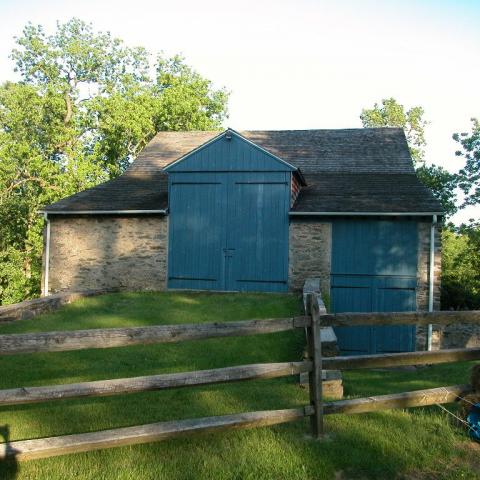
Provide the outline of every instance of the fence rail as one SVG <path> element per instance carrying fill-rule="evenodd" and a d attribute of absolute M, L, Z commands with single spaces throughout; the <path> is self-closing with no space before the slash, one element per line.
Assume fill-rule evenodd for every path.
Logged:
<path fill-rule="evenodd" d="M 0 391 L 0 406 L 93 396 L 101 396 L 247 380 L 273 378 L 309 372 L 310 404 L 300 408 L 251 412 L 211 417 L 154 423 L 95 432 L 19 441 L 0 444 L 0 458 L 31 459 L 162 440 L 195 433 L 265 426 L 289 422 L 305 417 L 310 417 L 313 436 L 321 439 L 324 429 L 323 416 L 333 414 L 356 414 L 396 408 L 407 408 L 452 402 L 471 391 L 470 385 L 459 385 L 385 395 L 328 402 L 323 401 L 322 381 L 337 377 L 330 369 L 353 369 L 441 363 L 480 359 L 480 348 L 343 357 L 322 358 L 321 345 L 321 326 L 359 326 L 363 325 L 480 323 L 480 311 L 460 312 L 351 313 L 327 314 L 322 302 L 316 294 L 310 294 L 307 303 L 308 316 L 277 319 L 255 320 L 221 323 L 169 325 L 21 334 L 0 335 L 0 355 L 7 355 L 119 347 L 142 344 L 165 343 L 223 337 L 274 333 L 302 328 L 306 329 L 309 358 L 304 361 L 245 365 L 208 370 L 95 381 L 63 385 L 17 388 Z"/>
<path fill-rule="evenodd" d="M 24 387 L 5 390 L 0 390 L 0 405 L 9 405 L 41 402 L 71 398 L 106 396 L 146 391 L 176 388 L 250 380 L 282 377 L 312 371 L 312 364 L 309 360 L 300 362 L 292 362 L 246 365 L 199 371 L 166 374 L 107 380 L 48 386 L 34 387 Z M 325 372 L 324 379 L 328 380 L 335 376 L 330 372 Z"/>
<path fill-rule="evenodd" d="M 217 431 L 258 427 L 290 422 L 311 414 L 311 410 L 303 408 L 250 412 L 230 415 L 164 422 L 86 433 L 12 442 L 8 444 L 2 454 L 0 451 L 0 459 L 14 457 L 19 460 L 28 460 L 115 447 L 153 442 L 175 438 L 196 433 L 208 433 Z"/>
<path fill-rule="evenodd" d="M 381 368 L 414 365 L 426 365 L 464 361 L 480 360 L 480 348 L 470 348 L 468 349 L 455 349 L 432 351 L 425 351 L 398 353 L 346 356 L 323 358 L 323 368 L 340 370 L 347 369 Z"/>
<path fill-rule="evenodd" d="M 445 325 L 457 323 L 469 323 L 476 324 L 480 323 L 480 311 L 436 311 L 434 312 L 403 312 L 369 313 L 340 313 L 323 315 L 321 321 L 322 326 L 346 327 L 376 325 L 380 326 L 385 325 L 425 325 L 432 324 Z"/>
<path fill-rule="evenodd" d="M 22 354 L 31 353 L 69 351 L 96 348 L 107 348 L 128 346 L 141 344 L 168 343 L 211 338 L 265 334 L 286 331 L 308 326 L 311 318 L 304 316 L 288 318 L 252 320 L 220 323 L 165 325 L 142 327 L 95 329 L 24 334 L 16 334 L 0 335 L 0 355 Z"/>

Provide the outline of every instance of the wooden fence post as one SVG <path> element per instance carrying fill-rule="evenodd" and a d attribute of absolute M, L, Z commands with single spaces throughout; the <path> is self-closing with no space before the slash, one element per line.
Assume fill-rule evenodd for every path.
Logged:
<path fill-rule="evenodd" d="M 315 294 L 309 294 L 307 303 L 308 307 L 308 312 L 311 316 L 311 325 L 307 330 L 307 339 L 309 356 L 312 363 L 312 369 L 309 374 L 309 381 L 310 403 L 314 409 L 314 413 L 311 417 L 311 425 L 313 437 L 319 439 L 323 436 L 324 431 L 323 422 L 323 409 L 322 386 L 322 361 L 321 342 L 320 319 L 320 314 L 325 312 L 320 312 L 318 301 Z"/>

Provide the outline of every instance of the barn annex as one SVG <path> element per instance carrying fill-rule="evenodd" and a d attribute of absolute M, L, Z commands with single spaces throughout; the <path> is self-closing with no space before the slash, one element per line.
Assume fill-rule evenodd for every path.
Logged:
<path fill-rule="evenodd" d="M 45 294 L 63 290 L 112 289 L 144 290 L 183 289 L 280 292 L 300 290 L 306 277 L 320 277 L 323 290 L 329 292 L 332 311 L 395 311 L 437 308 L 440 266 L 439 218 L 442 214 L 441 206 L 416 177 L 404 134 L 401 129 L 361 129 L 284 131 L 159 132 L 126 172 L 118 178 L 64 199 L 45 208 L 46 223 L 43 290 Z M 415 346 L 415 331 L 410 327 L 355 328 L 337 332 L 341 347 L 346 353 L 412 350 Z"/>

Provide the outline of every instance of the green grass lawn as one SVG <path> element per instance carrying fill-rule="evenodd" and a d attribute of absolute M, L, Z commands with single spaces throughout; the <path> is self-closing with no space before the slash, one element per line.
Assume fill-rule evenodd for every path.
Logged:
<path fill-rule="evenodd" d="M 480 449 L 435 406 L 423 409 L 397 410 L 373 414 L 328 416 L 325 420 L 329 438 L 320 442 L 308 438 L 308 420 L 267 428 L 221 433 L 25 462 L 15 465 L 0 465 L 0 479 L 176 479 L 345 479 L 350 478 L 465 479 L 480 478 Z M 280 379 L 246 382 L 97 398 L 90 398 L 5 407 L 0 407 L 0 427 L 7 425 L 10 431 L 10 441 L 83 432 L 169 420 L 269 409 L 291 408 L 308 403 L 308 393 L 298 386 L 294 377 Z M 304 344 L 303 331 L 246 337 L 216 339 L 159 345 L 0 357 L 0 388 L 54 384 L 203 369 L 252 363 L 300 360 Z M 51 314 L 27 321 L 0 326 L 0 334 L 60 330 L 282 317 L 301 313 L 300 298 L 290 295 L 163 293 L 124 293 L 84 299 Z M 408 371 L 370 371 L 344 372 L 345 394 L 351 397 L 398 392 L 467 382 L 470 366 L 467 362 Z"/>

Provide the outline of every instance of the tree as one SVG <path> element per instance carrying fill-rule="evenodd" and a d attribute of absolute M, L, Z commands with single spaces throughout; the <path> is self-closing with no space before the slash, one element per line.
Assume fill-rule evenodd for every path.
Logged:
<path fill-rule="evenodd" d="M 457 211 L 456 198 L 457 175 L 449 172 L 441 166 L 433 165 L 426 166 L 424 158 L 425 154 L 424 149 L 426 145 L 425 136 L 425 128 L 427 124 L 423 117 L 424 113 L 423 107 L 417 106 L 413 107 L 406 111 L 403 105 L 399 104 L 395 98 L 383 99 L 381 105 L 375 103 L 373 109 L 363 109 L 360 118 L 364 128 L 395 127 L 404 129 L 411 154 L 417 174 L 422 183 L 432 190 L 433 194 L 442 204 L 447 216 L 451 216 Z"/>
<path fill-rule="evenodd" d="M 423 118 L 424 112 L 423 108 L 419 106 L 413 107 L 406 111 L 403 105 L 399 104 L 394 98 L 382 99 L 382 104 L 375 103 L 373 109 L 363 109 L 360 118 L 364 128 L 395 127 L 402 128 L 406 136 L 412 158 L 417 167 L 424 163 L 424 148 L 426 145 L 424 130 L 427 123 Z"/>
<path fill-rule="evenodd" d="M 17 83 L 5 83 L 0 89 L 0 304 L 16 302 L 38 294 L 40 285 L 43 219 L 37 213 L 45 205 L 121 174 L 147 142 L 160 130 L 219 129 L 226 114 L 228 94 L 224 89 L 214 89 L 211 83 L 187 65 L 181 57 L 166 58 L 158 56 L 152 68 L 149 54 L 141 47 L 131 48 L 108 33 L 95 32 L 91 25 L 75 18 L 63 24 L 58 24 L 54 35 L 47 35 L 41 26 L 26 25 L 11 56 L 22 79 Z"/>
<path fill-rule="evenodd" d="M 473 226 L 461 228 L 458 232 L 454 232 L 448 229 L 444 230 L 442 236 L 442 267 L 441 300 L 442 309 L 480 309 L 480 228 Z"/>
<path fill-rule="evenodd" d="M 456 188 L 457 188 L 458 178 L 457 174 L 450 172 L 441 166 L 424 164 L 416 168 L 416 172 L 418 177 L 423 184 L 431 190 L 434 195 L 441 203 L 447 217 L 450 217 L 458 211 L 457 196 L 455 192 Z"/>
<path fill-rule="evenodd" d="M 461 145 L 462 149 L 457 151 L 456 155 L 465 158 L 465 167 L 459 171 L 459 184 L 466 196 L 464 206 L 469 205 L 480 204 L 480 121 L 475 118 L 471 118 L 472 128 L 471 133 L 455 133 L 452 138 Z"/>

